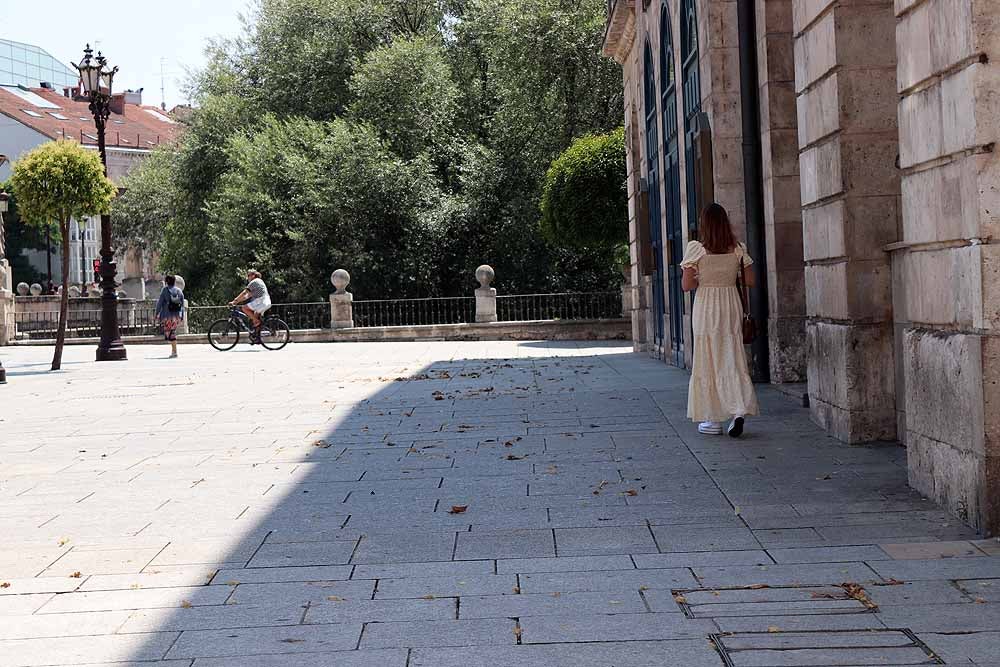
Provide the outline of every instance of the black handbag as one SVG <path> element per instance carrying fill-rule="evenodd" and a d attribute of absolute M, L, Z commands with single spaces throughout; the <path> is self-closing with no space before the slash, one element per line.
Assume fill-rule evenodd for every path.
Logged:
<path fill-rule="evenodd" d="M 742 338 L 745 345 L 751 344 L 757 338 L 757 326 L 755 321 L 749 311 L 749 297 L 746 285 L 744 279 L 744 267 L 743 258 L 740 256 L 739 265 L 739 272 L 737 278 L 737 282 L 743 318 L 742 319 Z"/>

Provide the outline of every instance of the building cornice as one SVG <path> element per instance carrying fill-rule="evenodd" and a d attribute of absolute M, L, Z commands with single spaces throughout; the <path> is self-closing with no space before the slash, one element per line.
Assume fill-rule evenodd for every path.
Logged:
<path fill-rule="evenodd" d="M 633 45 L 636 29 L 636 23 L 633 0 L 609 0 L 608 18 L 602 52 L 607 56 L 612 58 L 620 64 L 624 65 Z"/>

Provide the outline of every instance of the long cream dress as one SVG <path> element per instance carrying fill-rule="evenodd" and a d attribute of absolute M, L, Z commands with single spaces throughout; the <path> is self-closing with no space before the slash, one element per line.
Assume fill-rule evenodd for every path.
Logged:
<path fill-rule="evenodd" d="M 688 417 L 695 421 L 723 422 L 734 416 L 758 414 L 758 403 L 748 370 L 745 350 L 742 341 L 742 311 L 737 283 L 740 257 L 746 267 L 753 263 L 744 246 L 740 243 L 734 252 L 726 254 L 710 254 L 699 241 L 690 241 L 680 267 L 697 269 L 698 287 L 695 298 L 692 317 L 693 333 L 693 368 L 689 386 Z"/>

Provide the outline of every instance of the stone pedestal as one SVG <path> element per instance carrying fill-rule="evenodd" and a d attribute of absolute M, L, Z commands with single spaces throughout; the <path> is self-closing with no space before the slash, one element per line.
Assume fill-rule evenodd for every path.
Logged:
<path fill-rule="evenodd" d="M 870 0 L 862 4 L 837 0 L 799 0 L 793 3 L 793 24 L 803 250 L 807 322 L 809 395 L 814 419 L 841 440 L 853 443 L 896 439 L 895 386 L 890 258 L 883 247 L 897 241 L 900 189 L 896 160 L 899 148 L 895 80 L 895 22 L 892 0 Z M 781 270 L 780 253 L 775 251 L 775 270 Z"/>
<path fill-rule="evenodd" d="M 15 310 L 15 305 L 14 294 L 9 290 L 0 289 L 0 346 L 9 345 L 15 334 L 14 328 L 15 320 L 14 316 Z"/>
<path fill-rule="evenodd" d="M 353 313 L 353 294 L 345 292 L 346 293 L 335 293 L 330 295 L 331 313 L 331 329 L 354 328 Z"/>
<path fill-rule="evenodd" d="M 331 329 L 354 328 L 353 313 L 353 295 L 345 290 L 350 283 L 350 275 L 345 269 L 337 269 L 331 275 L 331 281 L 336 291 L 330 295 L 331 317 Z"/>
<path fill-rule="evenodd" d="M 476 304 L 476 323 L 495 322 L 498 320 L 497 311 L 497 300 L 496 302 L 497 290 L 494 288 L 479 288 L 475 290 Z"/>
<path fill-rule="evenodd" d="M 497 322 L 498 318 L 497 313 L 497 290 L 489 286 L 495 278 L 495 271 L 489 265 L 482 265 L 476 269 L 476 277 L 481 287 L 475 290 L 476 308 L 476 314 L 475 318 L 477 323 Z"/>

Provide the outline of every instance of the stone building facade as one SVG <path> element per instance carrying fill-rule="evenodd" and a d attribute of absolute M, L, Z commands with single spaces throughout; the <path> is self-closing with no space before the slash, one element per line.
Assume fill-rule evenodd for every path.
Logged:
<path fill-rule="evenodd" d="M 833 435 L 851 443 L 898 440 L 907 446 L 911 484 L 988 534 L 1000 534 L 1000 164 L 995 145 L 1000 136 L 1000 4 L 994 0 L 609 0 L 604 52 L 623 65 L 635 346 L 678 366 L 690 362 L 690 297 L 680 293 L 678 263 L 686 242 L 696 234 L 697 211 L 713 199 L 727 207 L 738 232 L 756 252 L 762 285 L 752 297 L 767 320 L 767 339 L 754 352 L 758 377 L 778 384 L 805 383 L 813 418 Z"/>

